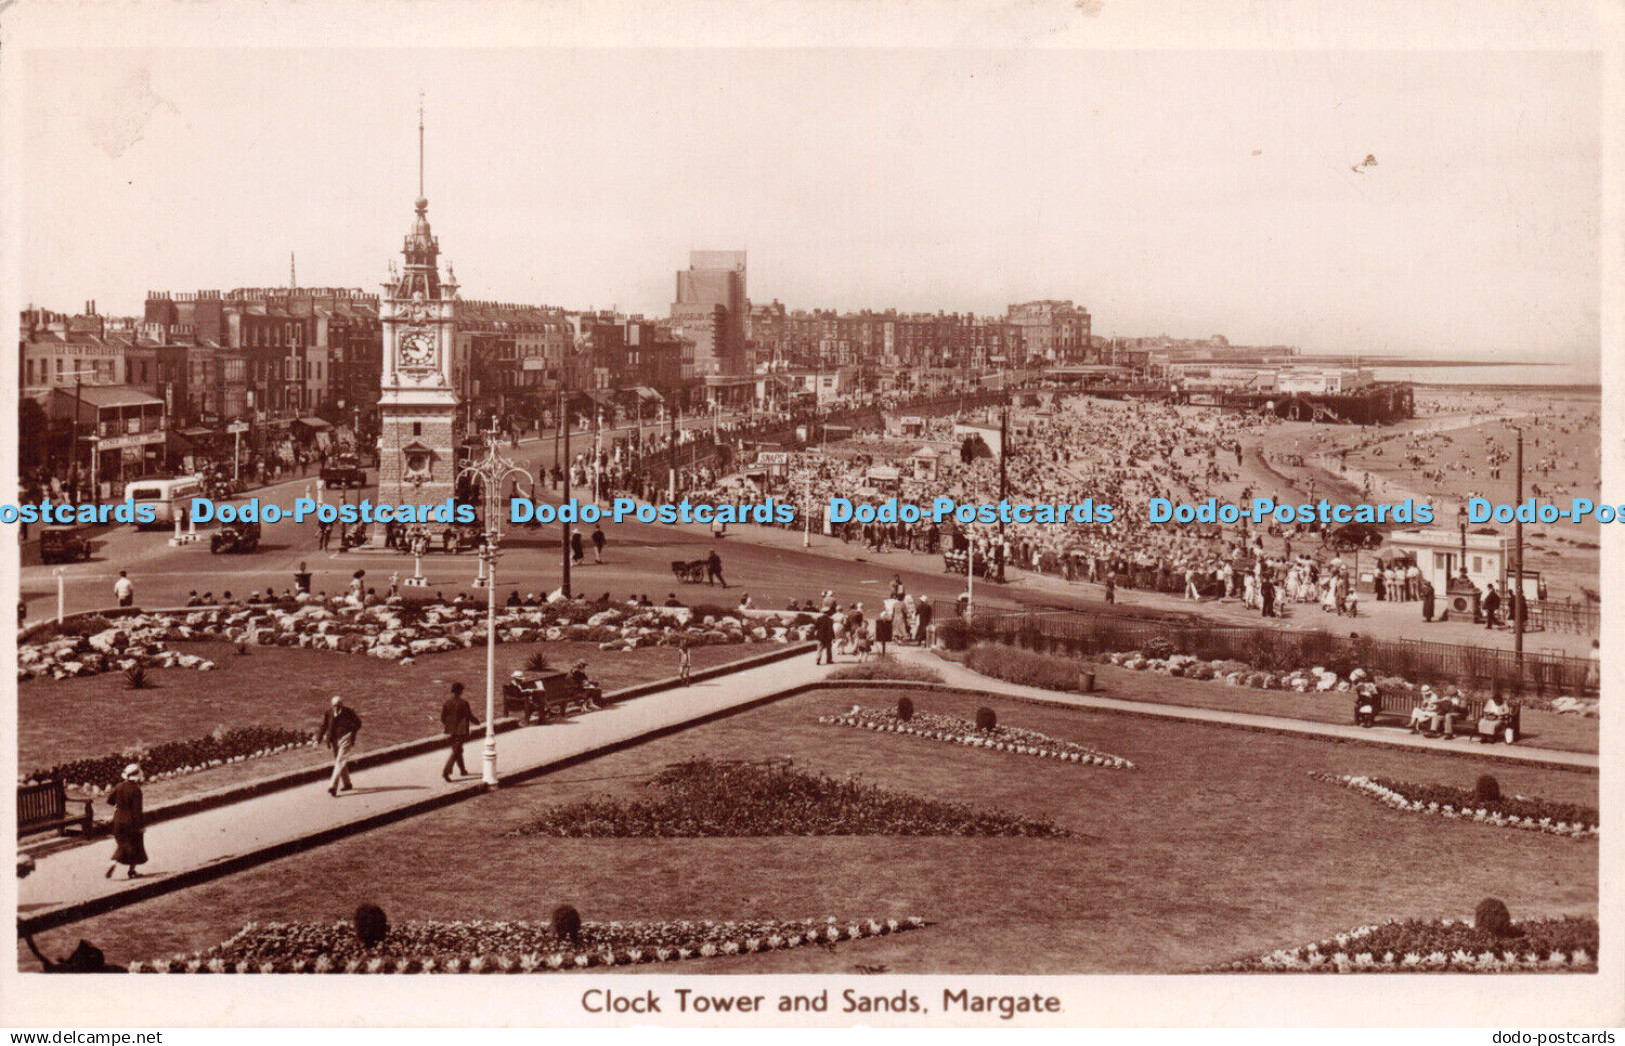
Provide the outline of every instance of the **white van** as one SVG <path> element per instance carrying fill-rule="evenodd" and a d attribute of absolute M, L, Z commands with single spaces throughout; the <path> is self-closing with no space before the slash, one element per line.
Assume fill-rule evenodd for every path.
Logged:
<path fill-rule="evenodd" d="M 187 476 L 178 478 L 142 480 L 127 483 L 124 497 L 138 509 L 143 505 L 152 505 L 155 510 L 154 522 L 136 525 L 141 529 L 172 528 L 177 515 L 184 519 L 184 513 L 190 506 L 191 499 L 204 496 L 204 486 L 200 476 Z"/>

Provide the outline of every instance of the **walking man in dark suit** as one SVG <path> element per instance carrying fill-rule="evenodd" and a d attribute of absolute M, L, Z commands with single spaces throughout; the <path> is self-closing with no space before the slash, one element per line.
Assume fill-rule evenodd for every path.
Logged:
<path fill-rule="evenodd" d="M 360 716 L 344 704 L 341 696 L 333 695 L 329 709 L 324 716 L 316 738 L 318 744 L 327 743 L 334 754 L 334 766 L 328 790 L 330 795 L 336 797 L 339 790 L 349 791 L 353 789 L 348 764 L 361 724 Z"/>
<path fill-rule="evenodd" d="M 1494 582 L 1489 582 L 1486 593 L 1482 601 L 1482 606 L 1487 630 L 1494 629 L 1498 623 L 1498 613 L 1501 603 L 1501 599 L 1495 588 Z"/>
<path fill-rule="evenodd" d="M 464 761 L 464 747 L 470 737 L 472 729 L 479 725 L 467 700 L 463 697 L 464 685 L 460 682 L 453 682 L 451 689 L 451 695 L 444 703 L 441 712 L 441 720 L 443 728 L 449 739 L 450 751 L 441 775 L 448 782 L 454 765 L 461 777 L 469 774 Z"/>
<path fill-rule="evenodd" d="M 814 634 L 818 647 L 815 664 L 834 664 L 833 643 L 835 636 L 833 614 L 826 610 L 818 616 L 814 624 Z"/>

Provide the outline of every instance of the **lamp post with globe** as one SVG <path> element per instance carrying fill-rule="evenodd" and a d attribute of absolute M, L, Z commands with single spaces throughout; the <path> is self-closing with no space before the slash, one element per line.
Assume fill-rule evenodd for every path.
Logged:
<path fill-rule="evenodd" d="M 491 429 L 485 433 L 486 454 L 460 470 L 459 477 L 477 483 L 481 491 L 484 537 L 479 553 L 481 572 L 487 594 L 486 680 L 485 738 L 482 765 L 482 783 L 488 788 L 497 786 L 495 725 L 496 566 L 501 533 L 497 520 L 502 504 L 501 489 L 511 479 L 522 477 L 530 481 L 534 491 L 536 481 L 529 472 L 501 455 L 499 435 L 494 417 Z"/>

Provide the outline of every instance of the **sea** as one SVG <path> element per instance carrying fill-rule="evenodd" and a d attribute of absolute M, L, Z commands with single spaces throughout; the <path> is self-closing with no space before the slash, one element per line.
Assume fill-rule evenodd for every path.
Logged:
<path fill-rule="evenodd" d="M 1375 381 L 1402 381 L 1423 384 L 1473 386 L 1555 386 L 1600 388 L 1600 374 L 1596 362 L 1579 363 L 1522 364 L 1490 364 L 1478 363 L 1444 364 L 1425 366 L 1397 366 L 1379 365 L 1370 367 Z"/>

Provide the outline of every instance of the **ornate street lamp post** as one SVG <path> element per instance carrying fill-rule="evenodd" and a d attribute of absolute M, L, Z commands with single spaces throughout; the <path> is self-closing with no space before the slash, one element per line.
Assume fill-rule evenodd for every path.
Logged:
<path fill-rule="evenodd" d="M 486 455 L 459 471 L 459 479 L 471 479 L 480 485 L 484 520 L 484 540 L 479 551 L 480 571 L 487 593 L 487 624 L 485 738 L 482 765 L 482 783 L 489 788 L 497 786 L 495 729 L 496 707 L 495 657 L 496 635 L 496 566 L 501 533 L 497 520 L 502 504 L 501 489 L 512 478 L 523 477 L 531 481 L 533 490 L 536 482 L 529 472 L 501 455 L 498 429 L 493 416 L 492 427 L 486 434 Z"/>

